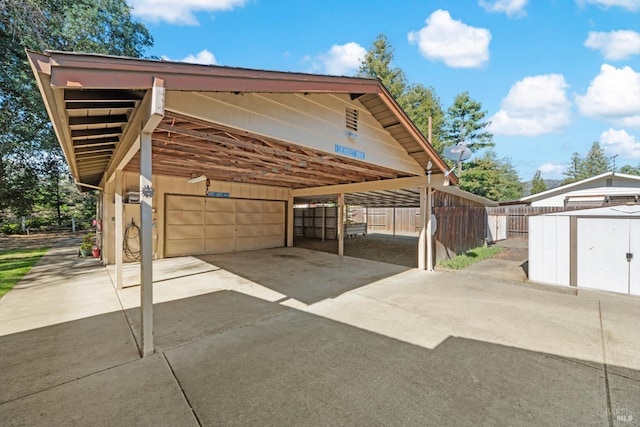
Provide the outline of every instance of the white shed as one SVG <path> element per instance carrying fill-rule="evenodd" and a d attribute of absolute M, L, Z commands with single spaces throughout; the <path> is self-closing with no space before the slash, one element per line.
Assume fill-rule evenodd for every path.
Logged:
<path fill-rule="evenodd" d="M 552 213 L 529 217 L 529 279 L 536 282 L 597 289 L 635 295 L 640 295 L 640 206 L 619 206 Z"/>

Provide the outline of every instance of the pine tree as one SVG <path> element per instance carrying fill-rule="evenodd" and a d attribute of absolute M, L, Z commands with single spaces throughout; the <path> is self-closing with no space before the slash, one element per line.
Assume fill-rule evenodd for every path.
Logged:
<path fill-rule="evenodd" d="M 400 68 L 391 68 L 391 64 L 393 60 L 393 49 L 384 34 L 380 34 L 374 42 L 372 46 L 366 54 L 360 65 L 357 75 L 359 77 L 378 78 L 397 101 L 405 91 L 407 86 L 405 74 Z"/>
<path fill-rule="evenodd" d="M 458 143 L 465 142 L 470 149 L 475 152 L 480 149 L 494 146 L 493 138 L 493 134 L 485 130 L 492 123 L 489 121 L 483 121 L 487 114 L 487 110 L 483 111 L 481 103 L 471 99 L 468 92 L 464 92 L 456 96 L 453 104 L 447 111 L 446 119 L 444 125 L 444 137 L 446 146 L 454 145 Z"/>
<path fill-rule="evenodd" d="M 532 182 L 531 195 L 539 193 L 544 191 L 548 189 L 544 181 L 541 177 L 541 173 L 538 169 L 535 174 L 532 180 Z"/>
<path fill-rule="evenodd" d="M 598 141 L 595 141 L 586 155 L 582 162 L 581 169 L 580 179 L 584 179 L 610 171 L 610 160 L 605 154 L 604 150 Z"/>
<path fill-rule="evenodd" d="M 583 161 L 579 153 L 575 152 L 572 155 L 569 166 L 563 173 L 567 177 L 563 180 L 561 185 L 565 185 L 580 180 L 581 173 L 582 169 L 582 163 Z"/>

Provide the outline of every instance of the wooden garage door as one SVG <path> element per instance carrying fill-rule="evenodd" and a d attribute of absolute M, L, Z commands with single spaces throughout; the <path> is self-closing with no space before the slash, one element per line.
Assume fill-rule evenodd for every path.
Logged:
<path fill-rule="evenodd" d="M 165 206 L 166 231 L 165 238 L 165 253 L 166 257 L 175 256 L 229 252 L 271 248 L 284 246 L 285 232 L 285 204 L 281 201 L 250 200 L 238 199 L 212 198 L 192 196 L 167 195 Z"/>

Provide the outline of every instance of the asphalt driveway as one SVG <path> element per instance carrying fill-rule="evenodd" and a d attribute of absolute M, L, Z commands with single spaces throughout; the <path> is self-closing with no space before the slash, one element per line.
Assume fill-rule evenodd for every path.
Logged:
<path fill-rule="evenodd" d="M 131 286 L 117 292 L 110 281 L 110 270 L 88 260 L 77 260 L 72 245 L 56 247 L 15 289 L 0 300 L 0 425 L 559 425 L 637 425 L 640 418 L 640 298 L 590 291 L 568 294 L 511 284 L 502 280 L 444 272 L 428 273 L 403 267 L 294 248 L 157 261 L 154 265 L 156 354 L 141 360 L 137 352 L 138 315 L 135 266 L 129 266 L 124 276 Z"/>

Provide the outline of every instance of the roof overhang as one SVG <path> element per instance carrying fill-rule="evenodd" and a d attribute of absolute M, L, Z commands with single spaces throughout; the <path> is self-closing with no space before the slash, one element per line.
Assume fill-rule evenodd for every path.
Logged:
<path fill-rule="evenodd" d="M 358 78 L 257 70 L 109 56 L 51 51 L 40 53 L 28 51 L 27 55 L 61 146 L 75 181 L 93 186 L 103 185 L 112 178 L 116 170 L 137 170 L 139 162 L 131 161 L 136 158 L 136 140 L 148 109 L 153 88 L 161 81 L 165 91 L 308 94 L 339 94 L 359 103 L 370 112 L 380 125 L 424 171 L 430 160 L 434 177 L 447 171 L 447 165 L 404 112 L 379 80 Z M 168 111 L 152 135 L 154 173 L 188 177 L 195 169 L 213 179 L 300 188 L 337 185 L 412 177 L 416 175 L 309 148 L 252 133 Z M 448 176 L 451 184 L 457 184 L 457 179 L 453 174 Z"/>

